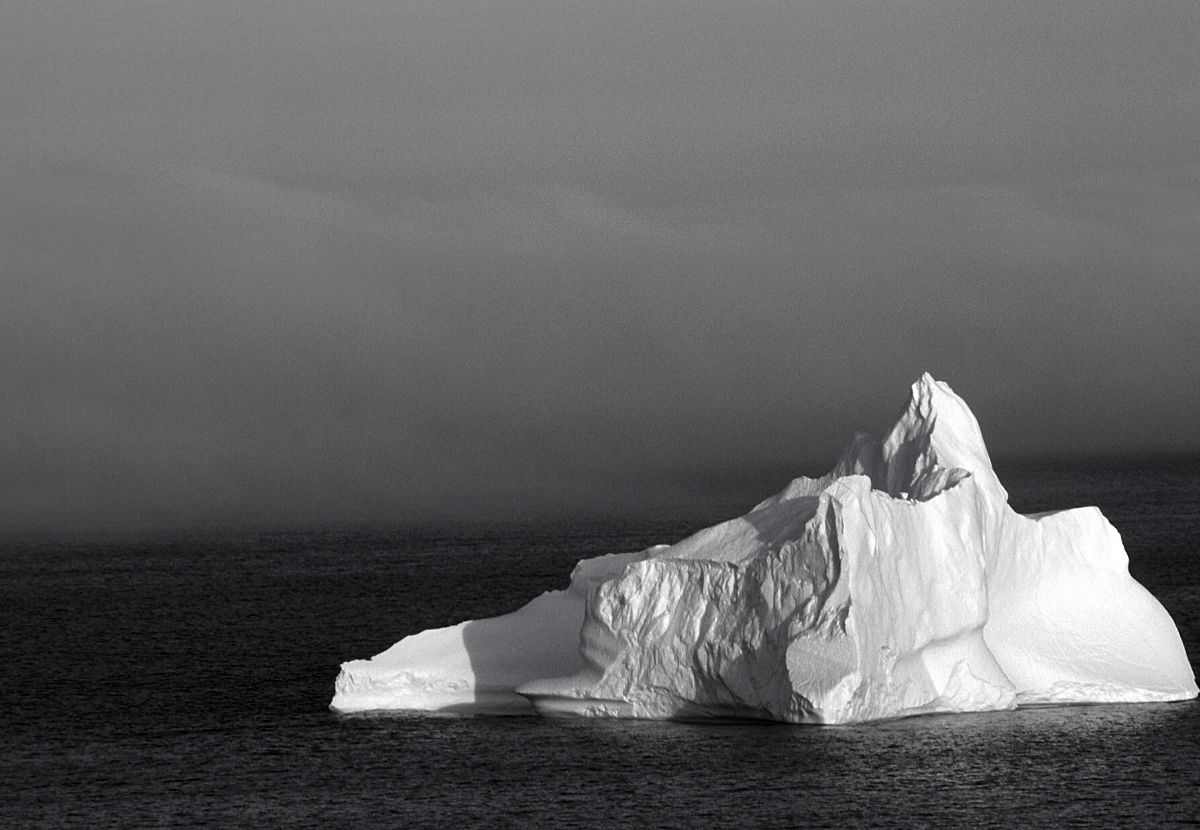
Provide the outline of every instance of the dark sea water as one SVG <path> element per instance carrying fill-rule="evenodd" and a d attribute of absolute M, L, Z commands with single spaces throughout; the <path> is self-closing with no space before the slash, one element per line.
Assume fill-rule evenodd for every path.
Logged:
<path fill-rule="evenodd" d="M 0 553 L 0 689 L 3 700 L 3 742 L 0 751 L 0 825 L 7 827 L 272 826 L 1046 826 L 1188 826 L 1200 819 L 1200 703 L 1038 708 L 970 716 L 936 716 L 849 727 L 443 717 L 338 717 L 327 710 L 339 661 L 374 654 L 409 632 L 513 609 L 544 589 L 562 587 L 577 558 L 674 541 L 703 522 L 669 517 L 560 524 L 527 524 L 186 538 L 140 543 L 7 544 Z M 1200 654 L 1200 465 L 1178 461 L 1145 468 L 1098 465 L 1000 471 L 1022 512 L 1098 503 L 1123 535 L 1134 573 L 1172 612 L 1195 666 Z"/>

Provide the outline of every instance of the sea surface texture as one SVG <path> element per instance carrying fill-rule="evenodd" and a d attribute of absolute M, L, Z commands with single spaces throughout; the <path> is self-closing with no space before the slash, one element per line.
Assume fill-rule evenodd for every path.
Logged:
<path fill-rule="evenodd" d="M 560 587 L 578 558 L 671 542 L 726 515 L 681 516 L 649 518 L 223 536 L 209 535 L 136 543 L 8 543 L 0 546 L 0 685 L 4 737 L 0 747 L 0 825 L 8 827 L 259 826 L 812 826 L 1193 826 L 1200 817 L 1200 703 L 1081 706 L 914 718 L 850 727 L 428 716 L 340 717 L 327 710 L 340 659 L 373 655 L 408 633 L 512 610 L 541 591 Z M 1194 669 L 1200 656 L 1200 460 L 1141 465 L 1081 464 L 998 470 L 1020 512 L 1098 504 L 1123 536 L 1134 576 L 1156 595 L 1177 623 Z"/>

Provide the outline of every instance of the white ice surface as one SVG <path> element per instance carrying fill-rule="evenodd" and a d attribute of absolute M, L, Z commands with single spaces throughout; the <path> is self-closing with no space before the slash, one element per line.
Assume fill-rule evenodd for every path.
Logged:
<path fill-rule="evenodd" d="M 1130 576 L 1119 534 L 1094 507 L 1026 517 L 1010 510 L 973 414 L 948 386 L 926 375 L 913 384 L 910 405 L 883 441 L 857 434 L 832 472 L 818 479 L 800 478 L 741 517 L 707 528 L 673 545 L 585 560 L 576 565 L 569 589 L 544 594 L 512 614 L 411 635 L 374 658 L 343 663 L 331 707 L 338 711 L 399 710 L 502 711 L 630 717 L 745 717 L 801 722 L 844 723 L 930 712 L 991 710 L 1023 704 L 1179 700 L 1197 696 L 1195 680 L 1176 627 L 1162 606 Z"/>

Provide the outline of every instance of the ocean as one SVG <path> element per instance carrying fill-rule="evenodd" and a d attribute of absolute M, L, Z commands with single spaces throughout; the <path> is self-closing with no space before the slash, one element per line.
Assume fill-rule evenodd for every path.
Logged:
<path fill-rule="evenodd" d="M 702 520 L 680 516 L 242 534 L 212 533 L 135 542 L 12 542 L 0 546 L 0 693 L 4 708 L 0 760 L 0 825 L 7 827 L 352 826 L 434 827 L 717 826 L 839 827 L 856 826 L 1193 826 L 1200 818 L 1200 703 L 1055 707 L 976 715 L 934 716 L 840 727 L 397 715 L 342 717 L 327 710 L 339 662 L 369 656 L 414 631 L 514 609 L 543 590 L 563 587 L 576 559 L 675 540 L 736 510 Z M 1097 504 L 1123 535 L 1133 572 L 1176 619 L 1194 667 L 1200 657 L 1200 461 L 1166 461 L 1147 465 L 1091 463 L 1000 469 L 1014 506 L 1023 512 Z"/>

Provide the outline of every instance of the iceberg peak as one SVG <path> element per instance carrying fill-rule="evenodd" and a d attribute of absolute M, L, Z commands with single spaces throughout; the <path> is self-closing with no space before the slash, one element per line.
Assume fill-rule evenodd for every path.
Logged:
<path fill-rule="evenodd" d="M 582 560 L 566 590 L 547 592 L 511 614 L 410 635 L 374 658 L 343 663 L 331 707 L 339 712 L 391 709 L 495 711 L 654 718 L 739 717 L 801 722 L 842 723 L 933 712 L 994 710 L 1023 704 L 1181 700 L 1197 696 L 1195 679 L 1175 625 L 1161 605 L 1130 576 L 1120 536 L 1095 507 L 1024 517 L 1010 509 L 973 413 L 948 385 L 925 373 L 913 383 L 908 405 L 882 440 L 857 433 L 831 472 L 819 478 L 800 477 L 744 515 L 706 528 L 673 545 Z"/>
<path fill-rule="evenodd" d="M 998 502 L 1006 504 L 1008 496 L 995 474 L 977 421 L 968 406 L 949 386 L 926 372 L 913 382 L 908 403 L 882 441 L 863 432 L 856 433 L 832 471 L 819 479 L 797 478 L 783 492 L 766 501 L 773 501 L 814 492 L 845 476 L 859 474 L 869 476 L 874 488 L 894 496 L 924 500 L 970 476 Z"/>
<path fill-rule="evenodd" d="M 887 491 L 892 492 L 911 484 L 935 467 L 966 470 L 971 473 L 985 490 L 1003 502 L 1007 502 L 1007 493 L 995 475 L 979 424 L 969 407 L 945 382 L 936 380 L 927 371 L 912 384 L 910 402 L 883 442 L 882 454 L 888 467 Z"/>

